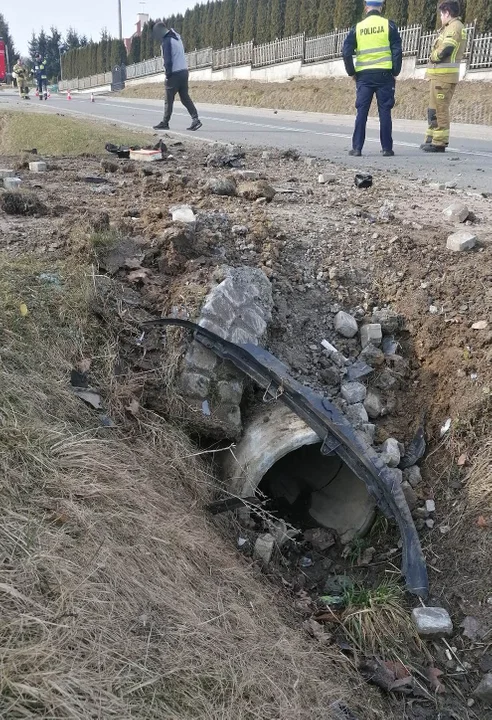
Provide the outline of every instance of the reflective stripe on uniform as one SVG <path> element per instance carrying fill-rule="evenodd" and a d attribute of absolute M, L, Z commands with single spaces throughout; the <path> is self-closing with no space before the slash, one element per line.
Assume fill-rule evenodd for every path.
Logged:
<path fill-rule="evenodd" d="M 386 58 L 382 58 L 378 60 L 362 61 L 357 61 L 357 67 L 361 67 L 387 64 L 387 60 Z"/>
<path fill-rule="evenodd" d="M 388 45 L 389 46 L 384 46 L 376 48 L 368 49 L 357 51 L 357 56 L 365 54 L 384 52 L 390 52 L 391 50 L 390 46 Z"/>

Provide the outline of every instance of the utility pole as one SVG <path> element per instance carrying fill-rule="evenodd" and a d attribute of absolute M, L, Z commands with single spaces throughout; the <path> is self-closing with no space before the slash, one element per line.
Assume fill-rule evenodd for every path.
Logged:
<path fill-rule="evenodd" d="M 118 0 L 118 10 L 119 30 L 119 39 L 123 41 L 122 21 L 122 13 L 121 0 Z"/>

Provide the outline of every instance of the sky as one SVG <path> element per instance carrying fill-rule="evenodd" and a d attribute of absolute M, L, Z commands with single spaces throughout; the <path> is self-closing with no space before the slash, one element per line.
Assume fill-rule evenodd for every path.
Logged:
<path fill-rule="evenodd" d="M 112 36 L 118 37 L 118 0 L 80 0 L 76 3 L 65 0 L 23 0 L 21 12 L 18 6 L 13 8 L 15 4 L 8 3 L 1 11 L 8 24 L 16 49 L 24 55 L 28 54 L 28 42 L 34 30 L 37 35 L 43 26 L 47 33 L 53 24 L 63 35 L 70 25 L 80 33 L 95 40 L 99 39 L 100 31 L 105 27 Z M 137 0 L 122 0 L 123 37 L 128 37 L 133 34 L 138 12 L 146 12 L 153 18 L 161 17 L 184 12 L 187 8 L 195 5 L 198 0 L 166 0 L 162 2 L 152 0 L 142 3 Z"/>

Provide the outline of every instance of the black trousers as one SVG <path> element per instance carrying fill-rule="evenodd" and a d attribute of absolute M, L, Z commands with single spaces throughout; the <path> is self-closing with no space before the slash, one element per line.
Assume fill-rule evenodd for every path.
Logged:
<path fill-rule="evenodd" d="M 164 120 L 169 122 L 173 111 L 174 100 L 177 93 L 182 103 L 190 115 L 192 119 L 198 118 L 198 112 L 189 94 L 188 83 L 189 74 L 187 70 L 182 70 L 171 74 L 166 80 L 165 89 L 165 97 Z"/>

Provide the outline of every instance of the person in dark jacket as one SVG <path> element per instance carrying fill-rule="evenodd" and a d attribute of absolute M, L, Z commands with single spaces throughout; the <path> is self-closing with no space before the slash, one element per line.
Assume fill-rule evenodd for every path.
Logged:
<path fill-rule="evenodd" d="M 35 57 L 35 62 L 33 71 L 35 77 L 40 100 L 48 100 L 48 95 L 47 88 L 48 80 L 46 68 L 47 62 L 42 56 L 39 52 Z"/>
<path fill-rule="evenodd" d="M 180 35 L 173 29 L 168 28 L 164 22 L 159 22 L 154 25 L 153 32 L 154 38 L 161 40 L 166 79 L 165 88 L 165 95 L 164 118 L 154 129 L 161 130 L 168 130 L 173 109 L 175 96 L 179 94 L 180 99 L 193 120 L 187 130 L 197 131 L 202 126 L 197 110 L 189 94 L 188 84 L 189 80 L 189 74 L 184 47 Z"/>
<path fill-rule="evenodd" d="M 364 19 L 351 29 L 343 45 L 343 58 L 347 74 L 356 80 L 356 108 L 357 112 L 351 148 L 349 155 L 360 156 L 365 142 L 367 118 L 374 94 L 376 95 L 380 126 L 380 137 L 383 157 L 393 156 L 392 122 L 391 113 L 395 100 L 395 78 L 400 74 L 402 63 L 402 47 L 401 38 L 396 25 L 381 15 L 383 0 L 365 0 Z"/>

